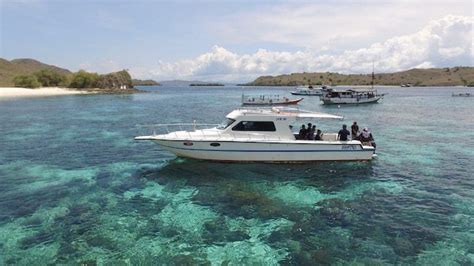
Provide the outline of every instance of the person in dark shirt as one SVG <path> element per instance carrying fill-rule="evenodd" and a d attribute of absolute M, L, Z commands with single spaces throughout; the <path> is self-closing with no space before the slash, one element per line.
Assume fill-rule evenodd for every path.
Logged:
<path fill-rule="evenodd" d="M 316 134 L 314 140 L 322 140 L 322 134 L 321 130 L 318 129 Z"/>
<path fill-rule="evenodd" d="M 348 135 L 349 137 L 350 133 L 347 129 L 347 127 L 345 124 L 341 127 L 343 128 L 338 132 L 338 140 L 343 141 L 347 141 L 348 139 Z"/>
<path fill-rule="evenodd" d="M 308 131 L 306 138 L 308 140 L 314 140 L 315 130 L 316 132 L 316 127 L 314 124 Z"/>
<path fill-rule="evenodd" d="M 304 123 L 301 127 L 300 131 L 299 132 L 298 139 L 302 140 L 303 138 L 304 140 L 307 133 L 307 131 L 305 126 Z"/>
<path fill-rule="evenodd" d="M 352 139 L 355 140 L 358 138 L 359 127 L 358 126 L 356 121 L 354 121 L 352 126 L 351 127 Z"/>

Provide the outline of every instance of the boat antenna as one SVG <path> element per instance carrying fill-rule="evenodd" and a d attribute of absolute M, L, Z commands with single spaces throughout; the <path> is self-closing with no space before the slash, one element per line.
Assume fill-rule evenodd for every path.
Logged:
<path fill-rule="evenodd" d="M 372 61 L 372 70 L 371 81 L 372 91 L 374 88 L 374 81 L 375 77 L 374 72 L 374 61 Z"/>

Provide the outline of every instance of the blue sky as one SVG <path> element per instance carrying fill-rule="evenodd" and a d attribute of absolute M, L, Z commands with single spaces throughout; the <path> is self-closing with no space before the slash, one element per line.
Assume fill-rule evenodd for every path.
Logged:
<path fill-rule="evenodd" d="M 425 1 L 421 0 L 405 1 L 219 1 L 85 0 L 81 1 L 37 0 L 1 0 L 1 28 L 0 57 L 8 59 L 21 58 L 33 58 L 73 70 L 84 69 L 103 73 L 127 68 L 135 77 L 156 79 L 189 78 L 206 80 L 245 81 L 261 75 L 305 71 L 334 71 L 352 73 L 367 72 L 373 60 L 381 71 L 394 71 L 414 67 L 433 67 L 459 65 L 473 65 L 472 32 L 472 1 Z"/>
<path fill-rule="evenodd" d="M 124 57 L 129 62 L 147 62 L 151 57 L 167 61 L 187 58 L 206 52 L 215 44 L 224 45 L 237 52 L 251 52 L 255 50 L 255 44 L 237 44 L 215 35 L 213 31 L 214 20 L 220 20 L 239 11 L 264 9 L 268 2 L 234 1 L 221 2 L 217 1 L 126 1 L 122 0 L 78 1 L 25 1 L 5 0 L 2 7 L 2 56 L 10 58 L 30 57 L 61 62 L 66 54 L 72 64 L 79 64 L 85 59 Z M 264 46 L 273 49 L 292 49 L 288 46 L 268 43 Z"/>

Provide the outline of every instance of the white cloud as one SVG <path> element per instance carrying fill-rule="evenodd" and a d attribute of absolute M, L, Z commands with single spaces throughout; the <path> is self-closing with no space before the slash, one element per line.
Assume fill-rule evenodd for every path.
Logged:
<path fill-rule="evenodd" d="M 154 78 L 159 80 L 173 78 L 231 81 L 247 81 L 261 75 L 271 75 L 294 72 L 333 71 L 348 73 L 365 73 L 370 72 L 374 61 L 377 72 L 387 72 L 403 70 L 415 67 L 441 67 L 459 65 L 474 65 L 474 57 L 472 49 L 473 35 L 472 25 L 474 21 L 472 17 L 448 15 L 438 20 L 434 20 L 417 32 L 388 39 L 382 42 L 376 42 L 366 48 L 346 50 L 335 54 L 328 53 L 324 51 L 307 49 L 303 51 L 291 52 L 278 52 L 261 49 L 252 54 L 237 54 L 219 46 L 214 46 L 211 51 L 203 54 L 193 59 L 184 60 L 172 63 L 159 62 L 157 66 L 147 70 L 143 68 L 130 68 L 133 75 L 142 78 Z"/>
<path fill-rule="evenodd" d="M 108 59 L 104 59 L 106 60 L 101 60 L 93 62 L 94 63 L 88 62 L 84 62 L 79 64 L 79 69 L 73 69 L 76 70 L 84 70 L 92 72 L 97 72 L 102 74 L 107 73 L 120 71 L 126 69 L 123 65 L 118 62 L 114 60 Z"/>
<path fill-rule="evenodd" d="M 267 42 L 291 45 L 297 47 L 318 50 L 322 48 L 328 51 L 340 52 L 344 50 L 361 48 L 375 42 L 379 42 L 394 36 L 404 35 L 425 25 L 427 21 L 433 20 L 449 14 L 464 16 L 471 16 L 472 0 L 457 0 L 448 2 L 437 0 L 412 0 L 386 1 L 375 0 L 362 1 L 340 0 L 328 2 L 315 1 L 311 2 L 293 1 L 278 5 L 269 5 L 250 12 L 237 13 L 232 17 L 219 18 L 214 25 L 213 30 L 225 37 L 229 43 L 247 42 L 252 43 Z"/>

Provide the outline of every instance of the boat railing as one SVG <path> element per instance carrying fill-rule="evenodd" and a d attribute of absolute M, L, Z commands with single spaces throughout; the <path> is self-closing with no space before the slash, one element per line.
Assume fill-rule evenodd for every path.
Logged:
<path fill-rule="evenodd" d="M 282 111 L 289 112 L 296 112 L 294 113 L 301 112 L 311 112 L 309 111 L 303 110 L 301 109 L 297 106 L 290 107 L 286 106 L 254 106 L 247 106 L 243 107 L 238 107 L 234 109 L 240 111 L 245 111 L 255 113 L 264 113 L 268 112 L 277 113 Z"/>
<path fill-rule="evenodd" d="M 136 125 L 137 127 L 151 129 L 152 132 L 151 135 L 154 136 L 165 134 L 171 134 L 170 137 L 175 138 L 181 138 L 194 139 L 200 135 L 201 139 L 205 139 L 209 137 L 208 135 L 205 135 L 203 130 L 217 127 L 219 124 L 186 123 L 171 123 L 169 124 L 158 124 L 140 125 Z M 264 134 L 257 134 L 238 132 L 240 133 L 228 132 L 223 135 L 221 130 L 216 130 L 212 136 L 217 138 L 219 140 L 229 140 L 243 139 L 248 141 L 257 140 L 263 140 L 267 141 L 272 140 L 283 140 L 282 136 L 268 136 Z"/>
<path fill-rule="evenodd" d="M 166 134 L 173 133 L 177 136 L 178 132 L 185 132 L 189 133 L 208 128 L 216 127 L 220 124 L 214 124 L 198 123 L 192 122 L 194 123 L 176 123 L 160 124 L 138 125 L 137 126 L 137 127 L 142 128 L 148 128 L 152 130 L 152 135 L 155 136 L 161 134 Z"/>

